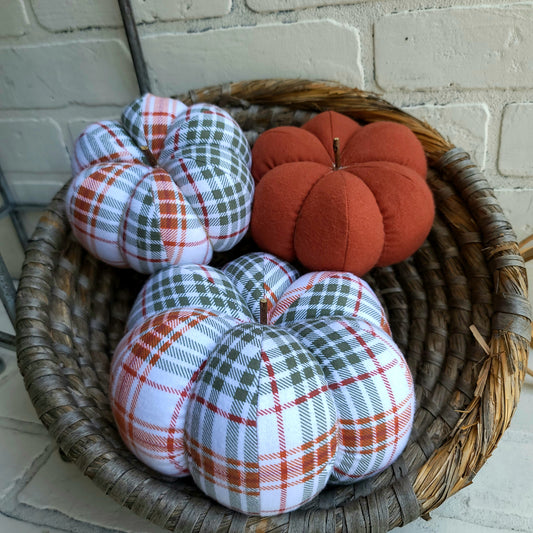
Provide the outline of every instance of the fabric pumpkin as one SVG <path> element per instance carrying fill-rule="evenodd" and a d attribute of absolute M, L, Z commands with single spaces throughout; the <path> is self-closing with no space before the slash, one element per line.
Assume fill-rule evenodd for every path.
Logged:
<path fill-rule="evenodd" d="M 325 112 L 314 117 L 301 128 L 286 126 L 270 129 L 259 136 L 252 150 L 252 172 L 257 184 L 251 223 L 252 236 L 260 248 L 289 261 L 297 259 L 310 270 L 341 270 L 363 275 L 375 266 L 386 266 L 406 259 L 422 245 L 431 228 L 434 217 L 434 200 L 426 181 L 427 163 L 422 145 L 409 128 L 398 123 L 378 122 L 364 126 L 339 113 Z"/>
<path fill-rule="evenodd" d="M 167 264 L 208 263 L 214 252 L 231 249 L 245 234 L 249 225 L 254 186 L 250 171 L 251 159 L 250 148 L 239 126 L 225 111 L 211 104 L 196 104 L 188 107 L 180 101 L 146 94 L 124 109 L 120 121 L 104 121 L 89 126 L 77 140 L 72 164 L 74 177 L 66 197 L 66 210 L 73 232 L 82 245 L 100 259 L 116 267 L 129 267 L 144 273 L 153 273 Z"/>
<path fill-rule="evenodd" d="M 234 260 L 221 270 L 199 264 L 165 268 L 150 278 L 136 300 L 129 317 L 126 334 L 117 347 L 111 365 L 110 395 L 112 409 L 120 434 L 132 452 L 153 469 L 173 477 L 190 474 L 205 493 L 229 508 L 251 515 L 273 515 L 293 510 L 312 498 L 329 483 L 349 483 L 371 476 L 390 465 L 404 449 L 412 426 L 414 403 L 412 378 L 404 358 L 392 340 L 383 309 L 369 286 L 353 274 L 338 272 L 317 272 L 300 276 L 291 265 L 269 254 L 255 253 Z"/>

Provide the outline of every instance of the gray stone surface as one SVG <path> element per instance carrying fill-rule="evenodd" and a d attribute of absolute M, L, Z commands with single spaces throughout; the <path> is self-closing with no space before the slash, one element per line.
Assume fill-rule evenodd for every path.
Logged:
<path fill-rule="evenodd" d="M 97 526 L 115 529 L 119 531 L 155 533 L 161 531 L 161 529 L 124 508 L 107 496 L 87 478 L 80 471 L 75 465 L 67 463 L 61 460 L 58 453 L 53 453 L 48 460 L 18 496 L 19 502 L 39 509 L 54 510 L 77 520 Z M 49 487 L 55 487 L 52 492 Z"/>
<path fill-rule="evenodd" d="M 9 493 L 15 489 L 16 485 L 26 474 L 35 460 L 42 456 L 50 442 L 46 436 L 25 433 L 4 427 L 0 432 L 0 500 L 9 495 Z"/>

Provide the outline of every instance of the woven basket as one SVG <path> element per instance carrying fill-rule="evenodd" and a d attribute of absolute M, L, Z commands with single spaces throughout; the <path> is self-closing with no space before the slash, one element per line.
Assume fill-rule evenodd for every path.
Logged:
<path fill-rule="evenodd" d="M 172 482 L 146 468 L 129 453 L 118 436 L 107 398 L 110 356 L 122 333 L 127 314 L 144 278 L 130 271 L 112 269 L 92 258 L 72 239 L 64 211 L 64 190 L 60 191 L 42 218 L 28 246 L 17 297 L 17 346 L 19 367 L 38 415 L 55 439 L 64 456 L 116 501 L 164 528 L 180 532 L 299 531 L 387 531 L 427 514 L 471 481 L 492 452 L 509 423 L 517 403 L 526 368 L 531 321 L 525 269 L 514 234 L 485 179 L 466 153 L 450 144 L 426 124 L 371 94 L 331 84 L 293 80 L 262 80 L 208 88 L 177 97 L 188 103 L 205 100 L 226 108 L 240 124 L 252 144 L 259 132 L 278 125 L 301 125 L 317 112 L 332 109 L 365 123 L 388 119 L 410 126 L 424 146 L 430 166 L 428 180 L 434 194 L 438 213 L 429 239 L 413 257 L 399 265 L 372 270 L 368 278 L 388 311 L 394 337 L 406 357 L 416 382 L 417 406 L 413 434 L 401 459 L 376 477 L 354 485 L 329 487 L 302 509 L 272 518 L 247 517 L 231 511 L 206 498 L 188 478 Z"/>

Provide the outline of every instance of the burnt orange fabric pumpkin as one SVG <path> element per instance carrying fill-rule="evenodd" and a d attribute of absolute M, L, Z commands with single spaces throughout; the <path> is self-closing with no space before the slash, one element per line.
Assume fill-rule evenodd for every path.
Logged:
<path fill-rule="evenodd" d="M 362 126 L 344 115 L 334 112 L 325 112 L 314 117 L 301 128 L 284 126 L 268 130 L 258 137 L 252 151 L 252 173 L 257 184 L 251 223 L 252 236 L 259 247 L 288 261 L 299 261 L 310 270 L 341 270 L 363 275 L 375 266 L 386 266 L 406 259 L 420 247 L 430 231 L 434 216 L 434 200 L 426 181 L 427 165 L 423 147 L 411 130 L 405 126 L 391 122 L 379 122 Z"/>

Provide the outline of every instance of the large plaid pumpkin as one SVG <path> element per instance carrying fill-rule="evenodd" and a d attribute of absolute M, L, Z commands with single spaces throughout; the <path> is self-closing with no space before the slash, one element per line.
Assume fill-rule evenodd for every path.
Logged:
<path fill-rule="evenodd" d="M 130 267 L 144 273 L 153 273 L 167 264 L 208 263 L 214 251 L 229 250 L 244 236 L 249 224 L 254 187 L 250 172 L 251 159 L 249 146 L 239 126 L 224 110 L 209 104 L 196 104 L 188 108 L 180 101 L 146 94 L 125 108 L 120 121 L 104 121 L 89 126 L 77 140 L 72 164 L 74 176 L 66 198 L 66 210 L 74 233 L 83 246 L 100 259 L 116 267 Z"/>
<path fill-rule="evenodd" d="M 199 264 L 165 268 L 150 278 L 139 295 L 130 314 L 126 334 L 115 351 L 111 367 L 110 397 L 113 413 L 122 438 L 135 455 L 155 470 L 174 477 L 191 474 L 201 490 L 224 505 L 247 514 L 264 515 L 282 513 L 296 508 L 315 496 L 328 483 L 347 483 L 367 478 L 388 466 L 402 453 L 411 429 L 414 410 L 414 394 L 411 376 L 405 361 L 390 336 L 384 311 L 370 287 L 356 275 L 339 272 L 316 272 L 300 276 L 291 265 L 268 254 L 254 253 L 233 261 L 221 270 Z M 266 301 L 266 324 L 261 322 L 261 300 Z"/>

